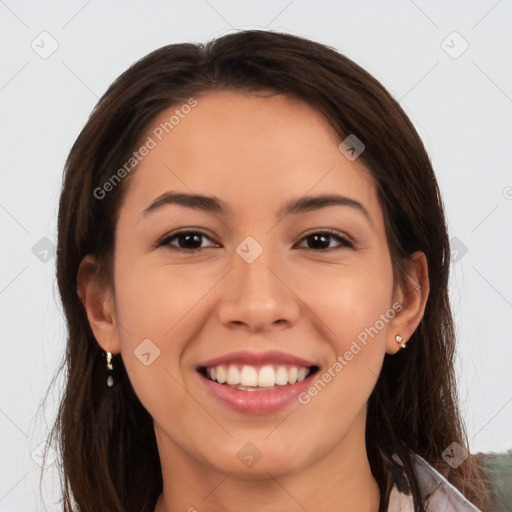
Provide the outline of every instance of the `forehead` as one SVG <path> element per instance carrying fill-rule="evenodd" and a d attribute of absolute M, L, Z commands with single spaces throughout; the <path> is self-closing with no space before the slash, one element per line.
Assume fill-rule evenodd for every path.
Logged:
<path fill-rule="evenodd" d="M 179 104 L 165 110 L 153 119 L 141 140 L 152 140 L 152 149 L 138 163 L 128 191 L 127 202 L 141 211 L 156 197 L 168 190 L 173 190 L 221 197 L 236 209 L 247 209 L 258 203 L 280 206 L 286 199 L 298 197 L 311 193 L 319 194 L 336 192 L 352 197 L 366 205 L 374 219 L 380 216 L 373 179 L 361 161 L 350 161 L 337 149 L 342 140 L 321 113 L 303 102 L 275 93 L 246 93 L 231 91 L 209 93 L 195 98 L 196 106 L 185 108 Z"/>
<path fill-rule="evenodd" d="M 331 149 L 336 149 L 338 136 L 320 113 L 308 105 L 295 99 L 269 92 L 261 92 L 247 93 L 235 91 L 220 91 L 206 94 L 197 98 L 197 105 L 174 126 L 169 134 L 164 133 L 162 142 L 175 147 L 179 145 L 181 159 L 204 160 L 211 154 L 228 158 L 232 162 L 243 160 L 247 169 L 247 156 L 261 160 L 278 160 L 283 153 L 289 161 L 295 152 L 297 160 L 309 153 L 312 158 L 321 158 L 318 149 L 325 149 L 330 140 Z M 174 111 L 180 109 L 181 105 L 176 105 L 158 115 L 151 126 L 157 129 L 165 125 Z"/>

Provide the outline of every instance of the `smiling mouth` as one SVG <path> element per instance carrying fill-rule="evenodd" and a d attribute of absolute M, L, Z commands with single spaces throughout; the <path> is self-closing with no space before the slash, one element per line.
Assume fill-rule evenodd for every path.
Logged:
<path fill-rule="evenodd" d="M 204 378 L 217 384 L 231 388 L 246 391 L 268 391 L 286 388 L 299 383 L 318 372 L 319 367 L 315 365 L 307 367 L 295 365 L 285 364 L 249 365 L 234 364 L 224 365 L 226 364 L 209 367 L 201 366 L 197 370 Z"/>

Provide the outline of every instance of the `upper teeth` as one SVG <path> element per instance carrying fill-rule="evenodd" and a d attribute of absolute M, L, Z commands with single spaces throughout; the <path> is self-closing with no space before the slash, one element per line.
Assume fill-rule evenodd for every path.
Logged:
<path fill-rule="evenodd" d="M 259 368 L 249 365 L 238 366 L 234 365 L 227 367 L 221 365 L 207 368 L 207 373 L 210 378 L 222 384 L 249 386 L 268 387 L 279 385 L 293 384 L 301 381 L 305 379 L 309 372 L 309 368 L 296 366 L 266 365 Z"/>

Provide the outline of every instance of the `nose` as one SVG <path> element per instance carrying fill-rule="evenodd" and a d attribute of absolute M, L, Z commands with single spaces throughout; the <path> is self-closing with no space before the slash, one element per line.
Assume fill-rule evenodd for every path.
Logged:
<path fill-rule="evenodd" d="M 271 255 L 269 251 L 264 251 L 253 263 L 248 263 L 235 253 L 233 267 L 224 283 L 221 300 L 218 309 L 218 317 L 221 323 L 228 327 L 248 331 L 253 333 L 285 329 L 295 324 L 300 316 L 300 300 L 293 290 L 293 283 L 289 283 L 277 262 L 276 258 Z"/>

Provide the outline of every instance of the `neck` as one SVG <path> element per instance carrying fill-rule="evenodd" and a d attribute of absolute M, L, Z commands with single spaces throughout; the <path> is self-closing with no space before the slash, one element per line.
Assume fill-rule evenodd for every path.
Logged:
<path fill-rule="evenodd" d="M 214 512 L 220 510 L 224 512 L 255 512 L 271 508 L 273 512 L 296 512 L 330 510 L 357 512 L 378 512 L 380 495 L 377 483 L 372 475 L 367 457 L 364 439 L 364 422 L 362 429 L 360 423 L 365 421 L 365 415 L 358 418 L 345 437 L 331 450 L 312 463 L 294 472 L 281 474 L 265 473 L 253 479 L 242 478 L 233 472 L 225 474 L 197 462 L 168 440 L 159 441 L 164 487 L 154 512 Z"/>

